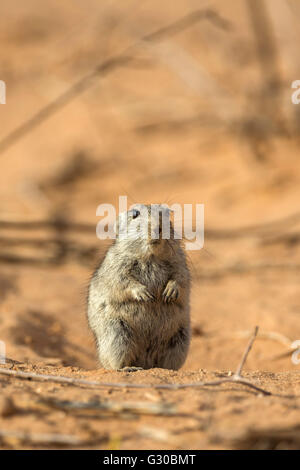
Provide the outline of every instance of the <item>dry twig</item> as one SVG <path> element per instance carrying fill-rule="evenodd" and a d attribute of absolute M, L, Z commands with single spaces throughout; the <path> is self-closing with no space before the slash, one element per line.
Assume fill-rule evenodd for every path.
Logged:
<path fill-rule="evenodd" d="M 100 402 L 99 400 L 86 402 L 65 401 L 55 400 L 48 398 L 42 398 L 40 401 L 54 408 L 62 409 L 66 411 L 102 412 L 112 414 L 132 413 L 142 415 L 172 416 L 176 414 L 176 407 L 171 403 L 160 402 L 158 403 L 152 403 L 141 401 L 129 402 L 106 401 Z"/>
<path fill-rule="evenodd" d="M 145 41 L 151 42 L 160 41 L 167 37 L 181 32 L 200 21 L 205 20 L 209 21 L 219 28 L 226 30 L 230 28 L 229 22 L 221 17 L 218 13 L 210 9 L 204 9 L 202 10 L 197 10 L 185 16 L 173 23 L 141 38 L 134 44 L 125 49 L 122 53 L 110 58 L 103 62 L 96 65 L 92 71 L 76 82 L 71 86 L 57 98 L 45 106 L 29 119 L 25 122 L 16 128 L 0 141 L 0 152 L 1 154 L 34 129 L 68 104 L 77 96 L 81 94 L 95 83 L 96 78 L 106 75 L 122 67 L 126 67 L 135 62 L 134 53 L 137 48 Z"/>
<path fill-rule="evenodd" d="M 19 441 L 24 444 L 28 443 L 38 445 L 51 445 L 74 446 L 84 446 L 93 444 L 103 439 L 103 436 L 97 440 L 91 439 L 84 440 L 72 435 L 68 435 L 52 433 L 51 434 L 45 433 L 30 433 L 23 431 L 14 431 L 0 430 L 0 442 L 4 441 L 4 442 L 8 444 L 12 441 Z"/>
<path fill-rule="evenodd" d="M 71 259 L 83 264 L 88 263 L 93 260 L 99 249 L 97 245 L 89 243 L 79 243 L 70 238 L 71 234 L 78 233 L 95 235 L 95 224 L 76 223 L 69 220 L 57 213 L 55 217 L 45 220 L 28 221 L 0 220 L 0 230 L 33 231 L 44 230 L 52 232 L 47 238 L 18 236 L 0 236 L 0 261 L 12 264 L 51 265 L 66 263 Z M 269 236 L 275 231 L 279 233 L 297 224 L 300 220 L 300 213 L 298 212 L 286 217 L 266 223 L 225 230 L 219 229 L 206 229 L 206 238 L 218 240 L 229 240 L 237 238 L 256 238 L 269 240 Z M 220 269 L 196 273 L 196 277 L 206 280 L 217 279 L 232 274 L 237 274 L 260 270 L 300 270 L 299 265 L 290 263 L 283 264 L 261 263 L 247 264 L 239 262 Z M 34 256 L 19 255 L 14 247 L 23 248 L 28 246 L 35 249 L 38 253 Z M 46 250 L 46 255 L 41 254 L 40 250 Z M 7 248 L 14 248 L 14 250 L 7 252 Z"/>
<path fill-rule="evenodd" d="M 220 279 L 229 275 L 241 274 L 254 272 L 261 271 L 267 271 L 272 270 L 279 271 L 290 271 L 294 272 L 300 270 L 300 264 L 288 263 L 234 263 L 236 264 L 229 265 L 217 270 L 208 270 L 208 269 L 196 272 L 195 277 L 196 279 L 207 280 L 211 280 Z"/>
<path fill-rule="evenodd" d="M 257 338 L 264 339 L 269 339 L 269 340 L 278 342 L 284 345 L 285 346 L 291 347 L 292 341 L 291 339 L 275 331 L 260 331 L 257 336 Z M 232 334 L 228 335 L 225 336 L 230 337 L 246 338 L 251 337 L 252 333 L 249 329 L 244 331 L 238 331 Z"/>
<path fill-rule="evenodd" d="M 273 395 L 272 393 L 258 386 L 246 379 L 241 375 L 243 367 L 250 352 L 258 332 L 258 327 L 256 327 L 244 353 L 241 361 L 235 373 L 231 376 L 226 377 L 217 380 L 205 382 L 199 382 L 183 384 L 144 384 L 103 382 L 86 380 L 85 379 L 41 374 L 8 369 L 4 368 L 0 368 L 0 375 L 4 375 L 23 379 L 47 382 L 53 382 L 78 386 L 106 388 L 149 389 L 155 389 L 174 390 L 192 388 L 198 388 L 210 386 L 218 386 L 227 383 L 235 383 L 243 385 L 265 395 Z"/>

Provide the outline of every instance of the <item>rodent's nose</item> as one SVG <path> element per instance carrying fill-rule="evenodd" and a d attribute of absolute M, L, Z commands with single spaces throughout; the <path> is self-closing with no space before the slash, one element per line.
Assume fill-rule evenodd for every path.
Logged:
<path fill-rule="evenodd" d="M 166 225 L 166 221 L 162 218 L 164 218 L 164 214 L 160 210 L 159 213 L 154 214 L 154 216 L 150 218 L 149 224 L 148 226 L 149 232 L 149 236 L 152 240 L 157 242 L 157 241 L 162 239 L 164 234 L 164 232 Z"/>

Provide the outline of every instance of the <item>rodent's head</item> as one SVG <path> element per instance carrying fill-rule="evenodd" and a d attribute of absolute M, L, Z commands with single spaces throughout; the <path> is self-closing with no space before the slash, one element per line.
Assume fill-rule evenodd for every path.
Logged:
<path fill-rule="evenodd" d="M 142 251 L 146 255 L 157 254 L 172 250 L 174 245 L 178 245 L 180 241 L 174 238 L 174 230 L 171 218 L 171 210 L 164 205 L 154 204 L 150 205 L 136 204 L 129 211 L 121 213 L 118 218 L 116 224 L 116 242 L 125 245 L 128 250 L 136 250 L 140 255 Z"/>

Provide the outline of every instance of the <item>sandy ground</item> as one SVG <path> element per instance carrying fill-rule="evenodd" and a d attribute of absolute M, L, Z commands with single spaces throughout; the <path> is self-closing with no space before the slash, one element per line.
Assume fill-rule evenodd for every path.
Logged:
<path fill-rule="evenodd" d="M 248 448 L 300 448 L 300 367 L 291 361 L 291 342 L 300 339 L 299 243 L 300 224 L 299 203 L 300 192 L 299 143 L 296 121 L 289 121 L 288 132 L 263 134 L 263 158 L 243 128 L 250 114 L 259 123 L 261 108 L 254 103 L 260 76 L 244 2 L 216 2 L 218 13 L 232 24 L 229 30 L 207 19 L 167 38 L 159 49 L 139 46 L 130 66 L 121 67 L 95 81 L 91 87 L 0 153 L 0 340 L 6 343 L 7 356 L 20 363 L 7 363 L 4 368 L 108 382 L 124 382 L 141 384 L 188 383 L 225 377 L 237 367 L 255 324 L 261 328 L 244 368 L 245 377 L 274 394 L 268 397 L 237 384 L 226 384 L 218 387 L 176 390 L 98 388 L 27 381 L 0 375 L 0 439 L 2 448 L 197 449 Z M 108 245 L 95 237 L 96 209 L 101 202 L 117 204 L 119 194 L 128 195 L 128 202 L 205 203 L 205 250 L 188 253 L 193 283 L 191 302 L 193 336 L 188 360 L 180 372 L 157 369 L 133 373 L 109 372 L 98 367 L 92 338 L 86 325 L 85 306 L 86 287 L 93 268 Z M 0 6 L 6 21 L 0 33 L 1 77 L 7 84 L 7 105 L 1 105 L 1 139 L 96 66 L 144 36 L 199 8 L 198 2 L 175 2 L 171 12 L 158 2 L 152 2 L 151 7 L 132 1 L 125 7 L 113 2 L 88 1 L 74 9 L 74 2 L 44 2 L 43 10 L 37 1 L 29 0 L 23 8 L 5 0 Z M 295 33 L 291 17 L 282 26 L 275 14 L 276 35 L 286 38 L 281 43 L 283 53 L 282 79 L 288 89 L 296 74 L 290 67 Z M 209 85 L 195 81 L 203 67 L 209 74 Z M 14 222 L 49 221 L 27 228 Z M 291 113 L 283 92 L 283 110 Z M 220 96 L 211 89 L 212 84 L 222 88 Z M 142 409 L 130 408 L 131 403 L 143 403 Z M 245 78 L 251 81 L 251 90 L 244 88 Z M 72 225 L 77 222 L 88 225 L 84 228 Z"/>

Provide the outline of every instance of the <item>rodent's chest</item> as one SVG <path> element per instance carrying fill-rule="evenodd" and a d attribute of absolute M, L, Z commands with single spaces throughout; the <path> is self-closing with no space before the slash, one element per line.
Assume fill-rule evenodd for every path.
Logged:
<path fill-rule="evenodd" d="M 170 267 L 169 263 L 157 261 L 148 261 L 142 262 L 135 260 L 130 267 L 130 275 L 140 282 L 145 285 L 150 289 L 158 289 L 163 288 L 170 277 Z"/>

